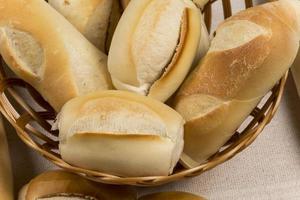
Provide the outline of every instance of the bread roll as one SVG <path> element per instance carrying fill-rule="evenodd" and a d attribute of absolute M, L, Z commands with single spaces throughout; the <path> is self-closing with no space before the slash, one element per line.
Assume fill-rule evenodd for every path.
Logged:
<path fill-rule="evenodd" d="M 11 162 L 9 154 L 7 141 L 5 128 L 4 128 L 2 116 L 0 114 L 0 199 L 3 200 L 13 200 L 13 180 L 12 175 Z"/>
<path fill-rule="evenodd" d="M 213 154 L 230 139 L 234 132 L 251 112 L 262 98 L 286 72 L 293 62 L 297 53 L 300 34 L 299 28 L 300 23 L 297 23 L 297 7 L 293 5 L 292 0 L 283 0 L 266 4 L 245 10 L 230 18 L 223 23 L 217 28 L 216 35 L 207 54 L 192 74 L 187 79 L 178 93 L 175 102 L 175 109 L 183 116 L 186 121 L 185 128 L 185 144 L 184 153 L 182 158 L 184 163 L 189 166 L 193 166 L 204 161 Z"/>
<path fill-rule="evenodd" d="M 136 200 L 137 196 L 136 191 L 130 187 L 106 185 L 92 182 L 85 179 L 77 175 L 62 171 L 50 171 L 42 174 L 33 179 L 26 185 L 22 189 L 19 194 L 19 200 L 121 200 Z"/>
<path fill-rule="evenodd" d="M 5 61 L 16 74 L 37 89 L 46 100 L 58 111 L 66 101 L 74 97 L 88 93 L 92 91 L 112 88 L 111 81 L 106 67 L 107 57 L 102 53 L 80 34 L 70 23 L 43 0 L 32 0 L 28 1 L 20 0 L 0 0 L 0 52 Z"/>
<path fill-rule="evenodd" d="M 199 58 L 197 54 L 204 54 L 208 46 L 208 35 L 199 10 L 190 0 L 142 0 L 132 0 L 126 9 L 122 16 L 114 34 L 109 54 L 108 63 L 109 70 L 115 87 L 120 90 L 125 90 L 134 92 L 157 99 L 164 102 L 175 92 L 180 85 L 191 68 L 195 57 Z"/>
<path fill-rule="evenodd" d="M 193 194 L 182 192 L 164 192 L 160 193 L 157 193 L 144 196 L 138 199 L 141 200 L 205 200 L 205 199 L 199 196 L 197 196 Z"/>
<path fill-rule="evenodd" d="M 49 4 L 55 8 L 59 12 L 64 16 L 92 43 L 103 52 L 108 52 L 112 36 L 114 30 L 121 15 L 121 11 L 120 4 L 118 0 L 64 0 L 66 1 L 58 0 L 49 0 Z"/>
<path fill-rule="evenodd" d="M 63 159 L 69 163 L 81 167 L 85 168 L 122 176 L 143 176 L 166 175 L 170 174 L 178 161 L 183 149 L 183 119 L 177 112 L 165 105 L 153 99 L 138 95 L 133 93 L 118 91 L 102 91 L 73 99 L 64 105 L 58 119 L 59 137 L 60 143 L 59 148 Z"/>

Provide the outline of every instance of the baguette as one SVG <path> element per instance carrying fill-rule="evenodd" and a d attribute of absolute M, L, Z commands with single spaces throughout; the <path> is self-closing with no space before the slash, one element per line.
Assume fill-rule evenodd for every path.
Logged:
<path fill-rule="evenodd" d="M 218 151 L 220 147 L 226 143 L 234 133 L 234 132 L 252 111 L 264 95 L 268 92 L 285 73 L 294 61 L 299 47 L 300 29 L 300 24 L 297 18 L 300 2 L 291 0 L 280 0 L 280 1 L 257 6 L 241 12 L 234 16 L 228 19 L 217 28 L 216 35 L 208 52 L 202 61 L 194 71 L 187 79 L 179 91 L 175 99 L 174 106 L 177 111 L 183 116 L 186 121 L 185 128 L 185 146 L 182 160 L 184 164 L 191 167 L 197 165 L 205 160 Z"/>
<path fill-rule="evenodd" d="M 118 0 L 69 0 L 65 1 L 59 0 L 49 0 L 49 4 L 53 7 L 59 12 L 75 26 L 85 37 L 99 49 L 103 52 L 108 52 L 108 51 L 114 30 L 121 15 L 121 6 Z"/>
<path fill-rule="evenodd" d="M 84 200 L 136 200 L 137 195 L 135 190 L 130 187 L 106 185 L 92 182 L 81 177 L 77 175 L 62 171 L 50 171 L 42 174 L 38 176 L 33 179 L 26 185 L 22 188 L 19 194 L 19 200 Z"/>
<path fill-rule="evenodd" d="M 208 34 L 202 19 L 201 11 L 189 0 L 167 0 L 163 1 L 159 0 L 131 0 L 123 14 L 116 29 L 109 52 L 108 65 L 114 86 L 118 89 L 130 91 L 154 98 L 160 101 L 165 102 L 178 88 L 191 68 L 194 61 L 202 57 L 196 54 L 204 54 L 208 47 Z"/>
<path fill-rule="evenodd" d="M 0 118 L 0 199 L 3 200 L 13 200 L 13 179 L 12 175 L 11 162 L 9 154 L 7 141 L 5 127 L 4 129 L 3 119 L 1 115 Z"/>
<path fill-rule="evenodd" d="M 60 143 L 59 147 L 62 158 L 67 162 L 76 166 L 122 176 L 152 176 L 167 175 L 171 173 L 179 159 L 183 149 L 183 119 L 179 114 L 169 107 L 156 100 L 135 94 L 123 91 L 102 91 L 75 98 L 65 104 L 58 118 L 59 138 Z"/>
<path fill-rule="evenodd" d="M 70 23 L 43 0 L 32 0 L 28 1 L 20 0 L 0 0 L 0 52 L 3 58 L 10 68 L 21 78 L 30 84 L 53 106 L 56 111 L 59 111 L 63 104 L 72 98 L 97 90 L 104 90 L 112 88 L 111 81 L 107 69 L 107 57 L 96 48 L 75 29 Z"/>

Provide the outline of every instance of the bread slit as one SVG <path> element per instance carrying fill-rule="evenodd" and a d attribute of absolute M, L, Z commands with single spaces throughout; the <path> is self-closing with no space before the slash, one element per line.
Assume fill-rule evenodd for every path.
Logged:
<path fill-rule="evenodd" d="M 185 40 L 186 40 L 188 25 L 188 19 L 187 10 L 186 8 L 183 12 L 181 23 L 178 40 L 176 48 L 174 50 L 173 54 L 170 59 L 166 66 L 162 69 L 161 73 L 156 80 L 151 83 L 151 88 L 150 86 L 146 93 L 146 96 L 149 95 L 149 94 L 154 83 L 162 78 L 169 72 L 172 67 L 174 67 L 179 58 L 184 45 Z"/>

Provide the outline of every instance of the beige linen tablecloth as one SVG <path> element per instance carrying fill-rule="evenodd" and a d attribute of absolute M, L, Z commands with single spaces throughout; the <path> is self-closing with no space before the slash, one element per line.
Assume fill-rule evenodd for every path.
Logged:
<path fill-rule="evenodd" d="M 140 194 L 161 191 L 167 191 L 171 190 L 184 191 L 201 194 L 209 199 L 228 200 L 272 199 L 273 200 L 281 199 L 294 200 L 300 200 L 300 100 L 297 95 L 291 75 L 288 80 L 285 92 L 279 110 L 272 121 L 254 143 L 247 149 L 233 159 L 198 177 L 159 187 L 144 189 L 139 189 Z M 32 177 L 46 170 L 55 168 L 55 166 L 24 145 L 16 135 L 13 129 L 6 123 L 11 154 L 14 175 L 15 191 L 16 193 L 23 184 L 27 183 Z M 222 10 L 219 4 L 214 6 L 215 21 L 213 27 L 221 20 Z M 235 12 L 243 7 L 242 0 L 232 0 Z"/>

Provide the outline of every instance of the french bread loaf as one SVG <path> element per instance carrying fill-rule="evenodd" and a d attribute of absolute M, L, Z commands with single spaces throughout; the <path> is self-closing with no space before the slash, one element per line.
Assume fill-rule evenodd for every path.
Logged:
<path fill-rule="evenodd" d="M 130 187 L 122 186 L 118 186 L 106 185 L 92 182 L 81 177 L 80 176 L 63 171 L 50 171 L 42 174 L 38 176 L 33 179 L 26 185 L 22 189 L 19 194 L 19 200 L 121 200 L 136 200 L 137 196 L 136 191 Z"/>
<path fill-rule="evenodd" d="M 53 106 L 56 111 L 59 111 L 63 104 L 72 98 L 81 95 L 97 90 L 103 90 L 112 88 L 111 81 L 107 69 L 107 57 L 94 46 L 81 34 L 62 16 L 43 0 L 32 0 L 28 1 L 20 0 L 0 0 L 0 53 L 5 61 L 16 74 L 37 89 L 46 100 Z"/>
<path fill-rule="evenodd" d="M 129 176 L 133 177 L 146 176 L 167 175 L 171 173 L 179 159 L 183 149 L 183 126 L 184 122 L 181 116 L 171 108 L 156 100 L 132 93 L 123 91 L 102 91 L 75 98 L 65 104 L 58 118 L 59 139 L 60 141 L 59 147 L 62 158 L 67 162 L 76 166 L 122 176 Z"/>
<path fill-rule="evenodd" d="M 300 24 L 297 20 L 297 14 L 299 18 L 299 1 L 287 0 L 281 0 L 279 1 L 265 4 L 243 11 L 228 19 L 217 28 L 216 35 L 207 54 L 198 66 L 187 79 L 176 96 L 174 104 L 175 108 L 186 120 L 184 137 L 185 141 L 184 153 L 182 157 L 183 163 L 191 167 L 196 165 L 204 161 L 219 150 L 219 148 L 227 142 L 239 126 L 251 112 L 263 97 L 276 83 L 284 74 L 292 64 L 296 56 L 299 47 L 300 29 Z"/>
<path fill-rule="evenodd" d="M 178 88 L 191 68 L 195 58 L 199 58 L 199 54 L 203 55 L 206 51 L 209 43 L 207 31 L 203 22 L 200 10 L 189 0 L 167 0 L 163 1 L 159 0 L 131 0 L 123 14 L 116 29 L 109 52 L 108 65 L 114 86 L 118 89 L 130 91 L 154 98 L 163 102 L 167 100 Z"/>
<path fill-rule="evenodd" d="M 119 0 L 68 0 L 64 1 L 60 0 L 49 0 L 49 4 L 53 7 L 59 12 L 75 26 L 87 39 L 103 52 L 108 52 L 113 32 L 121 15 L 121 6 Z"/>

